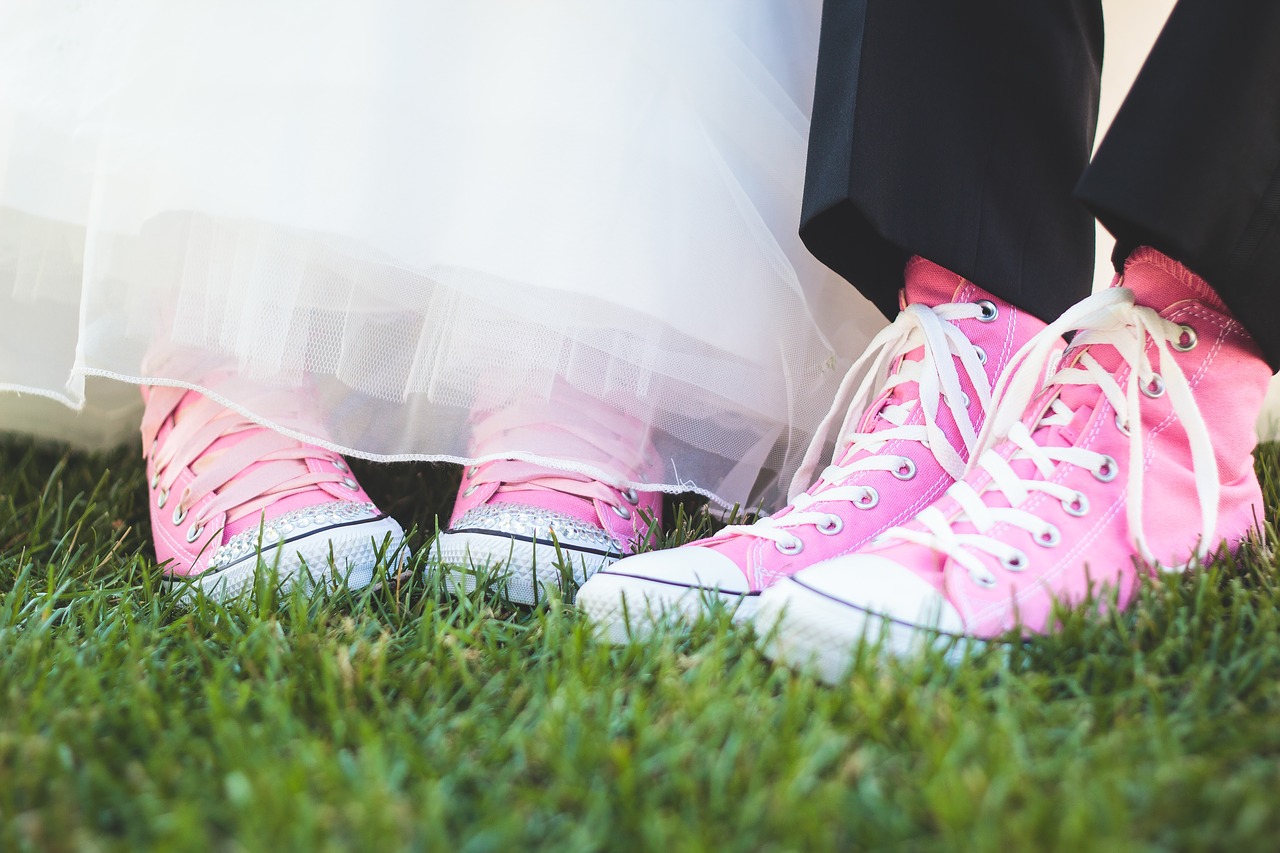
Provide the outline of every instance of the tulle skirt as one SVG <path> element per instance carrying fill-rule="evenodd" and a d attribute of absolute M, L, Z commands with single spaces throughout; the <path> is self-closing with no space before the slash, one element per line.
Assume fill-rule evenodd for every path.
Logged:
<path fill-rule="evenodd" d="M 520 430 L 486 439 L 484 456 L 513 455 L 672 491 L 694 489 L 725 503 L 777 500 L 848 364 L 883 320 L 866 301 L 810 258 L 796 237 L 820 3 L 752 0 L 582 0 L 451 2 L 384 0 L 255 3 L 248 0 L 2 0 L 0 21 L 0 390 L 0 425 L 93 446 L 122 440 L 136 430 L 141 382 L 196 387 L 264 424 L 355 456 L 387 460 L 475 460 L 477 423 L 496 410 L 571 428 L 600 407 L 635 431 L 652 462 L 644 471 L 602 471 L 608 463 Z"/>

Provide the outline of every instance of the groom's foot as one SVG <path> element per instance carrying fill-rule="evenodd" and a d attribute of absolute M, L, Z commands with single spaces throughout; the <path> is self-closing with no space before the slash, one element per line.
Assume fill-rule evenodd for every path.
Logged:
<path fill-rule="evenodd" d="M 782 510 L 754 524 L 728 527 L 713 537 L 683 547 L 631 557 L 597 573 L 579 592 L 578 605 L 603 628 L 608 639 L 620 642 L 668 616 L 691 618 L 717 602 L 734 609 L 736 619 L 750 618 L 764 589 L 817 562 L 853 552 L 881 531 L 905 521 L 934 500 L 962 474 L 988 409 L 992 385 L 1012 354 L 1045 324 L 933 263 L 916 258 L 907 267 L 903 309 L 893 324 L 879 334 L 848 376 L 828 420 L 843 419 L 833 463 L 821 471 L 800 471 L 809 487 Z M 854 394 L 853 381 L 863 382 Z"/>
<path fill-rule="evenodd" d="M 1096 294 L 1063 314 L 1005 381 L 1006 392 L 992 415 L 993 444 L 941 500 L 856 554 L 820 563 L 777 585 L 762 597 L 759 621 L 767 655 L 788 664 L 813 665 L 824 679 L 835 682 L 847 670 L 860 639 L 885 637 L 889 654 L 909 655 L 936 644 L 954 654 L 1013 632 L 1028 636 L 1051 629 L 1054 603 L 1076 604 L 1095 594 L 1125 607 L 1146 575 L 1199 565 L 1224 543 L 1232 550 L 1251 533 L 1264 508 L 1253 464 L 1254 426 L 1271 374 L 1255 342 L 1202 279 L 1152 249 L 1140 249 L 1130 258 L 1120 287 Z M 1063 365 L 1041 394 L 1039 378 L 1060 333 L 1079 328 Z"/>

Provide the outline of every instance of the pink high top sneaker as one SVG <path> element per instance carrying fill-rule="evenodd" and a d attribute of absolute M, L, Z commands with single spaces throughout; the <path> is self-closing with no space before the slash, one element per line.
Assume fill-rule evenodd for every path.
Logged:
<path fill-rule="evenodd" d="M 356 482 L 341 456 L 269 430 L 191 390 L 153 385 L 142 390 L 146 406 L 141 430 L 151 496 L 150 511 L 156 553 L 171 584 L 225 600 L 252 589 L 259 564 L 274 572 L 280 586 L 342 584 L 354 590 L 368 585 L 381 558 L 390 569 L 403 558 L 403 531 L 395 521 L 379 511 Z"/>
<path fill-rule="evenodd" d="M 599 573 L 581 589 L 577 602 L 615 643 L 645 633 L 662 617 L 692 618 L 715 599 L 735 607 L 735 619 L 750 619 L 761 591 L 811 564 L 855 551 L 879 532 L 912 518 L 962 475 L 990 402 L 993 382 L 1013 354 L 1045 324 L 929 261 L 915 257 L 907 266 L 903 310 L 851 368 L 793 483 L 791 505 L 753 525 L 729 526 L 713 537 L 680 548 L 634 556 Z M 815 463 L 836 420 L 843 419 L 832 463 L 818 474 Z"/>
<path fill-rule="evenodd" d="M 996 393 L 996 409 L 983 436 L 976 464 L 942 499 L 861 552 L 816 565 L 772 589 L 761 601 L 760 625 L 777 627 L 767 638 L 766 654 L 791 664 L 812 664 L 830 682 L 842 677 L 858 639 L 885 631 L 890 654 L 910 654 L 929 644 L 945 646 L 950 654 L 1014 631 L 1026 636 L 1049 630 L 1053 601 L 1076 603 L 1109 587 L 1127 605 L 1144 575 L 1162 570 L 1178 572 L 1203 561 L 1223 543 L 1234 550 L 1263 514 L 1262 494 L 1253 469 L 1254 425 L 1271 373 L 1255 343 L 1201 278 L 1150 248 L 1133 253 L 1117 286 L 1090 297 L 1069 310 L 1017 356 Z M 1060 334 L 1081 329 L 1048 387 L 1036 394 L 1043 364 Z"/>
<path fill-rule="evenodd" d="M 445 569 L 446 586 L 452 591 L 474 589 L 479 578 L 500 578 L 499 591 L 512 603 L 531 605 L 545 599 L 548 588 L 574 590 L 599 569 L 632 552 L 653 526 L 661 526 L 662 493 L 634 488 L 652 474 L 653 452 L 643 425 L 562 384 L 547 401 L 527 401 L 478 417 L 473 437 L 474 457 L 482 461 L 466 467 L 448 529 L 437 537 L 434 550 Z M 594 475 L 558 469 L 513 458 L 492 459 L 515 446 L 536 459 L 566 459 Z M 573 420 L 566 423 L 565 411 L 574 412 Z"/>

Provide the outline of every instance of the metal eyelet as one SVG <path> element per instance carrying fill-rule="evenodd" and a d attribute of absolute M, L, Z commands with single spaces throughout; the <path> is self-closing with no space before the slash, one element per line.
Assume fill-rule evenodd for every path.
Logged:
<path fill-rule="evenodd" d="M 472 485 L 462 492 L 462 497 L 465 498 L 472 496 L 478 489 L 478 485 Z"/>
<path fill-rule="evenodd" d="M 879 499 L 879 494 L 877 490 L 871 487 L 864 487 L 864 497 L 853 503 L 857 508 L 863 510 L 869 510 L 878 505 Z"/>
<path fill-rule="evenodd" d="M 992 301 L 983 299 L 975 303 L 981 309 L 981 313 L 978 319 L 982 322 L 988 323 L 993 321 L 998 317 L 999 313 L 998 307 Z"/>
<path fill-rule="evenodd" d="M 1154 374 L 1151 382 L 1141 386 L 1142 393 L 1149 398 L 1155 399 L 1160 397 L 1165 393 L 1166 387 L 1162 377 L 1158 374 Z"/>
<path fill-rule="evenodd" d="M 156 503 L 157 509 L 162 509 L 166 505 L 169 494 L 169 490 L 161 490 Z"/>
<path fill-rule="evenodd" d="M 913 460 L 907 457 L 901 457 L 901 464 L 896 468 L 892 469 L 891 473 L 898 479 L 904 481 L 912 479 L 917 474 L 917 468 Z"/>
<path fill-rule="evenodd" d="M 179 503 L 175 508 L 172 518 L 172 522 L 175 526 L 181 524 L 187 516 L 187 511 Z"/>
<path fill-rule="evenodd" d="M 976 353 L 979 363 L 985 366 L 987 362 L 987 355 L 983 347 L 975 346 L 974 349 Z"/>
<path fill-rule="evenodd" d="M 342 481 L 342 485 L 347 489 L 353 491 L 358 490 L 359 486 L 357 482 L 353 479 L 345 476 Z"/>
<path fill-rule="evenodd" d="M 822 534 L 830 536 L 840 533 L 844 527 L 844 523 L 842 518 L 836 515 L 830 515 L 828 518 L 828 523 L 824 525 L 816 525 L 817 530 Z"/>
<path fill-rule="evenodd" d="M 1045 527 L 1034 537 L 1037 544 L 1046 547 L 1055 547 L 1061 542 L 1061 535 L 1058 528 L 1050 524 Z"/>
<path fill-rule="evenodd" d="M 639 496 L 635 489 L 629 488 L 621 493 L 622 498 L 628 503 L 634 506 L 638 505 L 639 500 Z"/>
<path fill-rule="evenodd" d="M 477 475 L 480 469 L 480 465 L 476 465 L 469 467 L 466 471 L 466 476 L 468 479 L 473 478 Z"/>
<path fill-rule="evenodd" d="M 153 491 L 158 487 L 159 479 L 159 475 L 157 471 L 153 476 L 150 482 L 150 487 Z"/>
<path fill-rule="evenodd" d="M 796 537 L 791 544 L 784 545 L 783 543 L 775 542 L 775 548 L 779 553 L 790 556 L 798 554 L 804 549 L 804 542 Z"/>
<path fill-rule="evenodd" d="M 334 468 L 344 473 L 349 472 L 349 468 L 346 464 L 345 461 L 340 458 L 335 458 L 330 461 Z"/>
<path fill-rule="evenodd" d="M 1130 436 L 1130 428 L 1126 421 L 1122 419 L 1120 414 L 1117 412 L 1115 419 L 1115 425 L 1122 434 L 1126 436 Z"/>
<path fill-rule="evenodd" d="M 1093 477 L 1101 482 L 1110 482 L 1114 480 L 1118 473 L 1118 466 L 1114 458 L 1107 455 L 1105 455 L 1102 462 L 1097 469 L 1092 470 Z"/>
<path fill-rule="evenodd" d="M 973 575 L 971 572 L 970 579 L 977 585 L 985 589 L 991 589 L 997 585 L 997 579 L 988 575 Z"/>
<path fill-rule="evenodd" d="M 623 520 L 628 520 L 632 517 L 632 513 L 629 508 L 615 505 L 610 505 L 614 513 Z"/>
<path fill-rule="evenodd" d="M 197 525 L 193 524 L 188 530 L 186 534 L 186 539 L 188 543 L 194 543 L 204 530 L 204 524 Z"/>
<path fill-rule="evenodd" d="M 1198 343 L 1198 338 L 1197 334 L 1193 328 L 1187 325 L 1180 325 L 1181 334 L 1178 340 L 1173 342 L 1172 347 L 1179 352 L 1188 352 L 1195 348 Z M 1187 342 L 1183 343 L 1184 339 Z"/>
<path fill-rule="evenodd" d="M 1063 510 L 1069 515 L 1076 517 L 1082 517 L 1089 512 L 1089 503 L 1086 495 L 1081 492 L 1077 492 L 1071 500 L 1063 500 L 1062 503 Z"/>
<path fill-rule="evenodd" d="M 1025 570 L 1029 561 L 1025 553 L 1016 550 L 1013 554 L 1001 557 L 1000 561 L 1003 567 L 1008 570 L 1014 572 L 1020 572 Z"/>

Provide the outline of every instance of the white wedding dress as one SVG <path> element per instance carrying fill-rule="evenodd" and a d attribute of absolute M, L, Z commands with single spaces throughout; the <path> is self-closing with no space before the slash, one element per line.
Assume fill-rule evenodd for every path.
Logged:
<path fill-rule="evenodd" d="M 859 295 L 809 257 L 796 236 L 818 27 L 818 1 L 666 0 L 196 2 L 188 0 L 0 0 L 0 390 L 0 426 L 96 446 L 133 437 L 139 414 L 138 382 L 197 387 L 258 421 L 352 455 L 387 460 L 470 460 L 475 412 L 536 401 L 539 417 L 576 422 L 583 406 L 600 405 L 645 429 L 656 463 L 644 486 L 703 492 L 723 502 L 777 501 L 848 365 L 884 320 Z M 592 469 L 573 449 L 498 447 L 566 468 Z"/>

